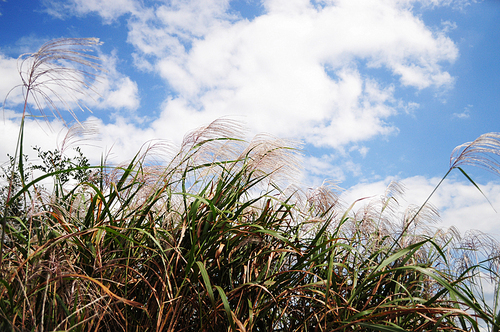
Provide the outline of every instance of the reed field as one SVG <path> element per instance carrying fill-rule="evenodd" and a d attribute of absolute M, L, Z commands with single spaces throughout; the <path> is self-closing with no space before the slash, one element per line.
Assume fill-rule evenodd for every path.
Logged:
<path fill-rule="evenodd" d="M 99 60 L 88 51 L 99 42 L 94 39 L 59 39 L 46 44 L 36 53 L 20 57 L 19 65 L 25 101 L 18 142 L 8 163 L 3 166 L 3 180 L 1 190 L 0 331 L 394 331 L 500 331 L 499 288 L 499 247 L 497 241 L 477 232 L 464 235 L 452 230 L 432 228 L 438 212 L 426 202 L 420 207 L 408 207 L 404 214 L 399 204 L 403 189 L 398 183 L 392 183 L 378 201 L 341 202 L 334 185 L 307 190 L 293 184 L 301 169 L 300 147 L 296 142 L 260 135 L 249 141 L 243 141 L 241 124 L 229 119 L 220 119 L 186 134 L 180 148 L 161 142 L 145 144 L 134 159 L 122 165 L 108 165 L 105 160 L 93 166 L 78 148 L 75 157 L 66 157 L 65 148 L 87 129 L 85 122 L 70 128 L 60 150 L 46 151 L 38 149 L 39 161 L 29 162 L 25 156 L 27 147 L 23 146 L 24 120 L 39 111 L 58 113 L 77 104 L 81 94 L 92 94 L 93 82 L 102 74 Z M 489 133 L 454 149 L 445 178 L 452 172 L 460 172 L 480 191 L 461 166 L 474 165 L 499 173 L 500 134 Z M 484 292 L 487 284 L 494 289 L 493 294 Z"/>

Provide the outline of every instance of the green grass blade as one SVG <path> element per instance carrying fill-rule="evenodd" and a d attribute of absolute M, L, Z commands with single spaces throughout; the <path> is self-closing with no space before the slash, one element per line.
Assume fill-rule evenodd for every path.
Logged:
<path fill-rule="evenodd" d="M 211 301 L 213 306 L 215 307 L 215 299 L 211 282 L 207 272 L 205 266 L 202 262 L 198 261 L 195 263 L 197 264 L 203 279 L 210 301 Z"/>
<path fill-rule="evenodd" d="M 233 314 L 231 309 L 226 295 L 223 289 L 219 286 L 215 286 L 215 287 L 219 293 L 220 296 L 223 303 L 224 307 L 228 320 L 230 323 L 232 331 L 237 331 L 234 320 L 233 319 Z"/>

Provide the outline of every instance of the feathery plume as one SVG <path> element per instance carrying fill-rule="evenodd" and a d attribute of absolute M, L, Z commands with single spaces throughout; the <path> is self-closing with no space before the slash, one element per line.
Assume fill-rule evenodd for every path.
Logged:
<path fill-rule="evenodd" d="M 500 133 L 487 133 L 480 136 L 472 142 L 468 142 L 458 146 L 452 152 L 450 159 L 450 168 L 458 168 L 464 165 L 470 165 L 485 169 L 495 174 L 500 175 L 500 162 L 494 158 L 500 156 Z"/>
<path fill-rule="evenodd" d="M 88 109 L 79 102 L 81 96 L 90 96 L 90 92 L 97 93 L 93 87 L 93 83 L 97 80 L 97 72 L 104 70 L 99 62 L 99 58 L 90 54 L 94 47 L 103 44 L 96 38 L 61 38 L 46 43 L 35 53 L 21 55 L 18 59 L 18 71 L 21 77 L 25 98 L 23 117 L 30 108 L 28 101 L 29 97 L 41 114 L 45 117 L 44 109 L 49 108 L 55 116 L 64 121 L 57 105 L 62 104 L 70 113 L 77 122 L 78 120 L 71 106 L 69 99 L 78 106 L 81 110 Z"/>

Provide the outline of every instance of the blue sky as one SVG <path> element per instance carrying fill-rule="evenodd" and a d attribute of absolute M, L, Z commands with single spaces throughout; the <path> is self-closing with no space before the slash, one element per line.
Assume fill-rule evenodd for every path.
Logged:
<path fill-rule="evenodd" d="M 187 131 L 225 116 L 245 122 L 249 136 L 263 132 L 304 142 L 304 175 L 300 182 L 304 187 L 321 185 L 324 179 L 332 180 L 345 190 L 345 200 L 380 194 L 392 179 L 406 184 L 408 204 L 421 204 L 448 167 L 450 154 L 454 147 L 488 132 L 498 132 L 500 121 L 500 2 L 464 0 L 237 0 L 104 1 L 90 0 L 2 0 L 0 6 L 0 93 L 2 97 L 18 82 L 15 59 L 22 53 L 33 52 L 46 41 L 61 37 L 97 37 L 104 43 L 98 51 L 108 72 L 98 89 L 101 96 L 95 100 L 85 100 L 94 113 L 77 113 L 80 122 L 91 118 L 101 131 L 100 140 L 85 150 L 95 160 L 112 147 L 113 161 L 119 162 L 131 157 L 148 140 L 158 138 L 179 142 Z M 482 197 L 457 174 L 449 180 L 432 202 L 440 209 L 444 226 L 454 225 L 464 230 L 472 224 L 463 216 L 476 215 L 481 221 L 473 226 L 492 232 L 500 218 Z M 20 112 L 19 94 L 13 93 L 7 101 L 0 146 L 0 161 L 7 160 L 6 154 L 14 151 L 17 123 L 16 113 Z M 54 148 L 64 131 L 63 123 L 49 118 L 50 128 L 44 123 L 30 123 L 26 144 Z M 500 181 L 488 172 L 466 169 L 482 187 L 496 209 L 500 212 Z"/>

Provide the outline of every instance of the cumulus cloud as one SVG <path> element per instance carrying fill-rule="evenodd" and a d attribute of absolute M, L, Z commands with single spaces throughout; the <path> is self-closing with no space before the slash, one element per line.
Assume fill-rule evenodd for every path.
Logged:
<path fill-rule="evenodd" d="M 18 103 L 22 103 L 22 97 L 20 89 L 15 90 L 11 90 L 22 83 L 21 79 L 18 73 L 17 66 L 17 59 L 11 58 L 1 53 L 0 54 L 0 77 L 3 77 L 0 81 L 0 94 L 4 99 L 9 93 L 9 100 Z M 2 98 L 1 103 L 5 102 Z"/>
<path fill-rule="evenodd" d="M 450 178 L 445 180 L 429 201 L 429 203 L 436 207 L 440 214 L 440 221 L 434 226 L 440 228 L 456 227 L 463 234 L 470 230 L 479 230 L 500 240 L 500 233 L 497 226 L 500 218 L 497 212 L 500 208 L 500 185 L 496 182 L 490 182 L 480 187 L 484 195 L 479 192 L 476 187 L 468 182 L 454 178 Z M 350 188 L 342 194 L 342 199 L 349 204 L 360 198 L 367 198 L 358 203 L 357 207 L 367 204 L 371 199 L 375 199 L 384 194 L 385 190 L 391 181 L 396 180 L 405 187 L 404 200 L 400 201 L 402 214 L 409 205 L 421 206 L 430 195 L 441 179 L 437 178 L 427 178 L 422 175 L 403 179 L 389 178 L 379 181 L 368 183 L 361 183 Z"/>
<path fill-rule="evenodd" d="M 118 80 L 114 82 L 116 87 L 116 89 L 110 91 L 104 103 L 99 106 L 106 108 L 122 108 L 135 109 L 139 106 L 138 93 L 138 89 L 137 84 L 127 77 L 123 77 Z"/>
<path fill-rule="evenodd" d="M 154 21 L 135 20 L 130 26 L 129 41 L 135 45 L 139 55 L 148 56 L 154 67 L 176 93 L 176 97 L 166 101 L 162 116 L 158 121 L 167 126 L 180 115 L 172 115 L 171 110 L 197 116 L 193 121 L 230 114 L 245 115 L 254 132 L 269 132 L 276 135 L 299 138 L 314 145 L 336 147 L 369 139 L 375 136 L 397 133 L 397 129 L 387 121 L 401 109 L 401 102 L 394 98 L 395 86 L 385 86 L 363 73 L 364 66 L 384 68 L 400 79 L 400 84 L 422 89 L 432 86 L 443 87 L 453 83 L 453 78 L 439 65 L 444 61 L 453 62 L 459 52 L 451 40 L 442 34 L 432 32 L 407 6 L 395 1 L 335 1 L 316 8 L 308 1 L 264 1 L 265 13 L 252 20 L 233 20 L 223 13 L 228 7 L 227 1 L 211 2 L 207 6 L 191 1 L 161 6 L 156 12 Z M 191 25 L 183 24 L 196 21 Z"/>
<path fill-rule="evenodd" d="M 355 176 L 359 176 L 361 173 L 361 165 L 355 163 L 348 158 L 344 159 L 340 159 L 338 156 L 330 155 L 323 155 L 318 157 L 314 156 L 304 156 L 303 161 L 304 171 L 302 181 L 304 185 L 315 187 L 322 185 L 325 180 L 338 184 L 344 181 L 348 174 Z"/>
<path fill-rule="evenodd" d="M 98 132 L 98 141 L 89 141 L 84 150 L 87 155 L 92 157 L 94 162 L 99 161 L 100 157 L 104 157 L 110 164 L 120 164 L 130 160 L 140 151 L 141 147 L 149 141 L 158 138 L 152 130 L 148 129 L 143 129 L 137 128 L 134 124 L 122 117 L 118 116 L 113 123 L 105 123 L 100 119 L 93 117 L 87 119 Z"/>
<path fill-rule="evenodd" d="M 137 83 L 121 73 L 117 69 L 118 60 L 115 54 L 108 55 L 100 54 L 101 63 L 105 73 L 94 71 L 90 68 L 84 68 L 89 74 L 86 78 L 78 72 L 74 72 L 72 77 L 66 77 L 67 73 L 56 70 L 37 78 L 36 94 L 38 99 L 38 105 L 33 98 L 29 99 L 31 113 L 39 110 L 39 106 L 44 107 L 49 105 L 43 102 L 50 100 L 50 106 L 56 114 L 64 110 L 68 110 L 72 113 L 81 108 L 103 109 L 119 111 L 124 109 L 131 112 L 135 111 L 140 105 L 139 93 Z M 29 59 L 24 63 L 16 59 L 8 57 L 0 53 L 0 75 L 2 79 L 0 83 L 0 95 L 6 97 L 5 104 L 13 109 L 23 104 L 24 100 L 22 85 L 22 80 L 19 74 L 19 66 L 22 65 L 21 71 L 25 77 L 31 65 L 30 59 L 26 57 L 22 59 Z M 62 65 L 67 68 L 71 68 L 72 64 L 61 61 L 58 66 Z M 44 109 L 42 114 L 46 114 L 50 110 Z M 59 84 L 52 83 L 60 79 Z M 85 84 L 81 84 L 76 81 L 81 80 Z M 47 69 L 53 65 L 46 65 Z M 23 109 L 17 109 L 19 113 Z M 72 114 L 77 118 L 78 114 Z M 97 75 L 94 80 L 93 74 Z"/>
<path fill-rule="evenodd" d="M 93 162 L 99 163 L 100 156 L 113 146 L 117 146 L 121 149 L 118 154 L 122 161 L 130 158 L 137 152 L 147 136 L 133 125 L 121 120 L 120 114 L 122 109 L 127 110 L 126 115 L 130 115 L 139 106 L 138 89 L 137 84 L 116 69 L 117 63 L 116 57 L 102 55 L 103 66 L 107 71 L 107 75 L 100 78 L 100 82 L 90 82 L 95 85 L 83 90 L 90 93 L 76 93 L 71 84 L 68 89 L 57 85 L 51 85 L 51 80 L 55 80 L 59 72 L 52 72 L 50 77 L 40 76 L 38 89 L 43 90 L 43 96 L 37 91 L 40 104 L 36 104 L 31 98 L 28 113 L 33 113 L 34 117 L 28 116 L 25 121 L 24 130 L 23 153 L 27 154 L 31 159 L 35 159 L 37 154 L 31 148 L 37 146 L 45 151 L 55 149 L 61 142 L 61 134 L 67 132 L 69 123 L 64 123 L 63 119 L 69 119 L 65 114 L 65 110 L 74 111 L 75 118 L 80 118 L 75 98 L 79 98 L 79 103 L 94 109 L 115 110 L 115 123 L 106 125 L 101 122 L 99 128 L 104 133 L 102 142 L 93 142 L 94 147 L 86 151 Z M 0 53 L 0 94 L 7 97 L 3 110 L 0 134 L 0 165 L 8 160 L 7 154 L 14 155 L 19 131 L 22 108 L 24 101 L 22 83 L 17 67 L 19 62 Z M 51 105 L 55 113 L 61 113 L 61 118 L 52 119 L 49 109 L 43 109 L 42 114 L 50 117 L 40 118 L 38 105 L 45 106 L 43 98 L 49 98 L 55 103 Z M 70 77 L 71 83 L 77 81 L 77 72 L 74 76 Z M 93 94 L 92 90 L 98 90 L 100 95 Z"/>
<path fill-rule="evenodd" d="M 112 20 L 124 14 L 130 15 L 128 41 L 135 47 L 134 62 L 139 69 L 157 73 L 165 80 L 171 96 L 165 100 L 162 113 L 152 126 L 165 128 L 179 136 L 185 128 L 176 121 L 187 118 L 192 126 L 197 126 L 224 115 L 243 116 L 253 133 L 266 132 L 279 136 L 296 138 L 317 146 L 339 148 L 379 136 L 397 134 L 398 129 L 390 122 L 390 118 L 412 106 L 412 101 L 404 102 L 393 97 L 398 86 L 384 84 L 368 74 L 367 68 L 379 68 L 398 78 L 400 86 L 412 86 L 417 90 L 431 87 L 443 89 L 453 84 L 454 78 L 441 67 L 446 62 L 451 63 L 458 57 L 458 50 L 453 41 L 446 36 L 448 25 L 444 24 L 441 31 L 428 27 L 412 9 L 416 2 L 425 6 L 447 5 L 447 1 L 353 0 L 319 1 L 299 0 L 266 0 L 262 2 L 264 12 L 250 21 L 234 14 L 229 0 L 176 0 L 148 7 L 146 3 L 131 0 L 109 3 L 92 1 L 66 0 L 49 6 L 53 11 L 62 6 L 74 14 L 97 13 L 105 20 Z M 123 77 L 117 92 L 110 95 L 110 100 L 125 102 L 124 107 L 135 108 L 138 97 L 128 101 L 117 97 L 129 92 L 135 93 L 137 86 Z"/>
<path fill-rule="evenodd" d="M 37 157 L 37 153 L 31 148 L 36 146 L 40 147 L 44 150 L 53 150 L 57 145 L 59 138 L 62 139 L 61 134 L 65 127 L 62 121 L 56 120 L 49 122 L 42 121 L 37 121 L 32 118 L 27 118 L 25 122 L 23 153 L 29 156 L 29 160 L 33 160 Z M 4 111 L 3 118 L 1 122 L 0 139 L 0 165 L 7 161 L 7 154 L 14 156 L 16 147 L 15 140 L 19 135 L 20 122 L 21 118 L 18 113 L 8 109 Z"/>
<path fill-rule="evenodd" d="M 120 117 L 116 118 L 114 123 L 105 124 L 98 118 L 91 116 L 80 123 L 65 123 L 59 119 L 53 119 L 39 120 L 29 117 L 25 119 L 24 130 L 23 153 L 28 155 L 30 161 L 34 163 L 37 159 L 37 153 L 32 147 L 39 147 L 44 151 L 59 149 L 66 145 L 65 153 L 71 155 L 75 147 L 80 147 L 85 156 L 89 158 L 92 164 L 98 165 L 103 157 L 111 164 L 119 164 L 131 160 L 147 141 L 159 138 L 150 130 L 142 130 Z M 11 110 L 6 110 L 0 125 L 0 166 L 8 161 L 7 155 L 14 155 L 16 146 L 13 138 L 18 138 L 21 118 L 20 114 Z M 72 140 L 78 144 L 64 144 L 65 138 L 72 125 L 81 127 L 83 133 L 88 132 L 88 135 L 80 135 Z"/>
<path fill-rule="evenodd" d="M 117 67 L 118 67 L 119 60 L 114 52 L 110 55 L 101 54 L 100 57 L 103 63 L 103 68 L 107 71 L 99 77 L 94 88 L 99 94 L 99 99 L 86 101 L 91 106 L 101 109 L 107 109 L 116 110 L 125 109 L 130 111 L 134 111 L 140 106 L 140 98 L 137 83 L 118 71 Z"/>
<path fill-rule="evenodd" d="M 60 18 L 64 18 L 71 15 L 76 15 L 80 16 L 91 13 L 96 13 L 102 17 L 106 23 L 110 23 L 122 15 L 127 13 L 136 11 L 138 4 L 135 0 L 118 0 L 110 1 L 88 0 L 67 0 L 59 1 L 43 0 L 46 12 L 53 16 Z"/>

